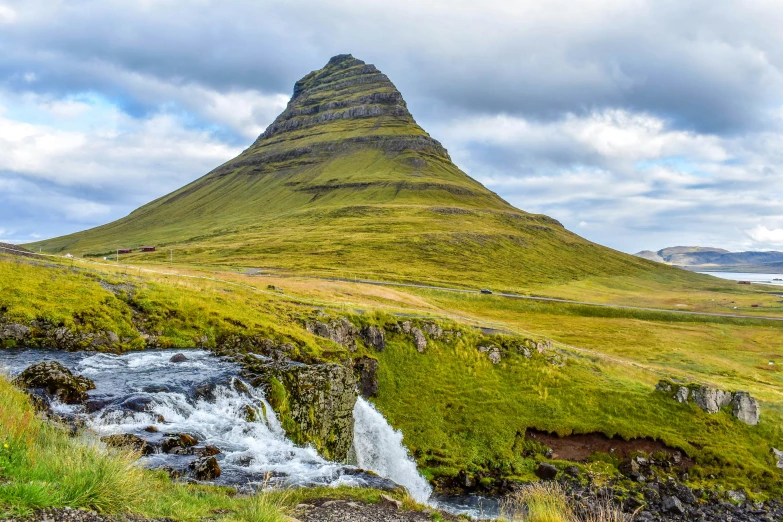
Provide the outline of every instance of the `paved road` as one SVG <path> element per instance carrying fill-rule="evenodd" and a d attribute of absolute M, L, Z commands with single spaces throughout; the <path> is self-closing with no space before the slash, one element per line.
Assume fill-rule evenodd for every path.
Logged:
<path fill-rule="evenodd" d="M 488 295 L 506 298 L 560 303 L 620 309 L 636 310 L 687 315 L 706 316 L 743 319 L 753 319 L 771 321 L 783 321 L 783 317 L 758 316 L 730 313 L 708 312 L 693 311 L 624 305 L 580 301 L 539 296 L 532 296 L 508 293 L 493 293 Z M 472 294 L 482 294 L 480 290 L 447 287 L 410 283 L 397 283 L 362 279 L 332 278 L 312 277 L 310 278 L 335 281 L 352 282 L 372 285 L 417 288 Z"/>

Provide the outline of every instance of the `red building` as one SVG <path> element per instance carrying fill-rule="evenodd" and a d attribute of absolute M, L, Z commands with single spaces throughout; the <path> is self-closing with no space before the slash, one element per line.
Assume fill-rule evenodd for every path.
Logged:
<path fill-rule="evenodd" d="M 130 249 L 118 249 L 118 254 L 127 254 L 132 253 L 132 250 Z"/>
<path fill-rule="evenodd" d="M 142 252 L 152 252 L 156 251 L 156 247 L 154 246 L 142 246 L 141 249 Z"/>

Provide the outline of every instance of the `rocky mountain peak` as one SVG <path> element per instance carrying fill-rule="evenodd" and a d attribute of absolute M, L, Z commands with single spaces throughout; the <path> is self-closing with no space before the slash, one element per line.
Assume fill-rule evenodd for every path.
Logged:
<path fill-rule="evenodd" d="M 400 93 L 388 77 L 371 64 L 367 64 L 349 54 L 341 54 L 331 58 L 323 68 L 310 73 L 295 83 L 292 97 L 287 107 L 264 132 L 256 143 L 294 131 L 300 134 L 307 129 L 328 126 L 333 127 L 332 123 L 348 120 L 379 120 L 378 125 L 412 125 L 416 134 L 425 134 L 415 123 Z"/>

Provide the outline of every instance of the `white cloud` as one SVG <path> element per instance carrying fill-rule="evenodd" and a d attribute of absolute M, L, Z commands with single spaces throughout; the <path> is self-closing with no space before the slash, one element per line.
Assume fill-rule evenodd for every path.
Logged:
<path fill-rule="evenodd" d="M 9 24 L 14 23 L 17 19 L 17 12 L 9 6 L 4 4 L 0 4 L 0 24 L 4 23 Z"/>
<path fill-rule="evenodd" d="M 783 245 L 783 228 L 770 229 L 762 225 L 758 225 L 752 229 L 745 231 L 754 242 L 764 245 Z"/>

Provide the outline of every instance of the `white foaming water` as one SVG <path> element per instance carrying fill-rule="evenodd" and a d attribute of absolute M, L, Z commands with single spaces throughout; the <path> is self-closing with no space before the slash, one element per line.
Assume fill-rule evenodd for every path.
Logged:
<path fill-rule="evenodd" d="M 354 447 L 359 467 L 376 473 L 404 486 L 416 501 L 422 503 L 427 503 L 432 493 L 432 488 L 418 471 L 415 463 L 402 442 L 403 436 L 401 432 L 393 429 L 382 415 L 368 402 L 359 396 L 354 409 L 355 426 L 354 431 Z"/>

